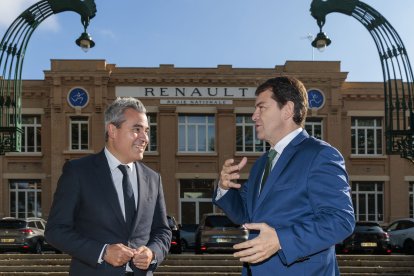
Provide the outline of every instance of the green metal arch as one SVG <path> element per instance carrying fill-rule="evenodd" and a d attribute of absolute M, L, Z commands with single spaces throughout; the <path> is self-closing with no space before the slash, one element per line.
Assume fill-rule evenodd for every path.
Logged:
<path fill-rule="evenodd" d="M 413 73 L 406 49 L 399 35 L 389 22 L 377 11 L 367 4 L 357 0 L 313 0 L 311 4 L 311 15 L 316 19 L 317 23 L 320 28 L 325 24 L 327 15 L 334 12 L 342 13 L 355 18 L 368 30 L 376 45 L 380 59 L 382 68 L 384 84 L 385 125 L 386 149 L 388 154 L 400 153 L 401 157 L 406 158 L 414 162 L 414 112 Z"/>
<path fill-rule="evenodd" d="M 95 16 L 96 12 L 96 6 L 93 0 L 41 0 L 30 7 L 17 17 L 7 30 L 0 43 L 0 128 L 0 155 L 8 151 L 20 151 L 20 137 L 22 132 L 21 125 L 21 121 L 22 71 L 25 54 L 28 43 L 33 33 L 40 24 L 47 18 L 54 14 L 67 11 L 72 11 L 80 14 L 82 23 L 86 29 L 89 24 L 89 20 Z"/>

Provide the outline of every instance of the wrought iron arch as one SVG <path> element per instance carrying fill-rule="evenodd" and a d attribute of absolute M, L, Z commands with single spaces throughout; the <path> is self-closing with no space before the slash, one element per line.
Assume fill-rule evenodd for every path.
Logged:
<path fill-rule="evenodd" d="M 54 14 L 66 11 L 72 11 L 78 13 L 81 17 L 81 21 L 84 27 L 84 35 L 89 24 L 90 19 L 94 17 L 96 13 L 96 6 L 93 0 L 41 0 L 30 7 L 17 17 L 7 30 L 0 43 L 0 145 L 0 154 L 10 151 L 20 151 L 20 138 L 22 131 L 21 127 L 22 119 L 21 121 L 22 72 L 24 59 L 27 46 L 30 39 L 33 33 L 40 24 L 47 18 Z"/>
<path fill-rule="evenodd" d="M 335 12 L 342 13 L 355 18 L 369 31 L 376 45 L 380 59 L 383 73 L 385 116 L 385 132 L 386 150 L 388 154 L 400 154 L 401 158 L 406 158 L 414 163 L 414 118 L 413 105 L 414 101 L 413 84 L 413 73 L 407 52 L 403 42 L 397 32 L 387 20 L 377 11 L 367 4 L 357 0 L 313 0 L 311 4 L 311 14 L 316 20 L 321 32 L 326 20 L 326 15 Z"/>

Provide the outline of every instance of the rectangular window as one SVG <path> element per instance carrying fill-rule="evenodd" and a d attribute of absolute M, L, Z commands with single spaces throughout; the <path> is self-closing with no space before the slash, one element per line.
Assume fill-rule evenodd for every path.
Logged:
<path fill-rule="evenodd" d="M 259 140 L 256 135 L 255 124 L 252 120 L 250 115 L 236 115 L 236 152 L 258 152 L 262 153 L 271 147 L 264 141 Z"/>
<path fill-rule="evenodd" d="M 150 130 L 149 133 L 149 142 L 147 146 L 146 151 L 151 152 L 156 152 L 157 150 L 157 114 L 155 113 L 149 113 L 148 115 L 147 113 L 148 122 Z"/>
<path fill-rule="evenodd" d="M 356 221 L 364 221 L 383 222 L 383 194 L 384 196 L 383 189 L 384 184 L 381 182 L 363 181 L 365 182 L 352 182 L 352 198 L 353 204 L 355 211 Z"/>
<path fill-rule="evenodd" d="M 21 152 L 41 152 L 41 126 L 40 115 L 22 115 L 22 128 L 23 132 L 21 138 Z"/>
<path fill-rule="evenodd" d="M 70 149 L 73 150 L 88 150 L 89 148 L 89 124 L 88 117 L 71 117 L 70 128 Z"/>
<path fill-rule="evenodd" d="M 355 118 L 357 117 L 353 118 L 352 117 L 351 136 L 352 154 L 361 155 L 379 155 L 383 153 L 382 148 L 383 133 L 382 128 L 382 118 Z"/>
<path fill-rule="evenodd" d="M 41 202 L 41 184 L 40 180 L 10 180 L 9 188 L 10 204 L 10 216 L 18 218 L 37 217 L 42 217 Z"/>
<path fill-rule="evenodd" d="M 215 115 L 179 115 L 178 130 L 178 144 L 179 152 L 215 152 Z"/>
<path fill-rule="evenodd" d="M 414 182 L 410 182 L 409 185 L 409 213 L 411 218 L 414 218 Z"/>
<path fill-rule="evenodd" d="M 208 213 L 213 213 L 215 209 L 211 201 L 214 189 L 214 184 L 215 180 L 211 179 L 180 179 L 180 195 L 181 217 L 181 224 L 198 224 L 203 214 Z"/>
<path fill-rule="evenodd" d="M 308 133 L 310 135 L 318 139 L 323 140 L 323 128 L 322 119 L 318 118 L 307 118 L 305 124 L 305 129 Z"/>

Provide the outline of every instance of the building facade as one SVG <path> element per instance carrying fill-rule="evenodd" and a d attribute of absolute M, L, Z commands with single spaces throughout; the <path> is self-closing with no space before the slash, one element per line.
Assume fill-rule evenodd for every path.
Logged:
<path fill-rule="evenodd" d="M 65 161 L 101 151 L 104 146 L 104 111 L 107 105 L 118 96 L 131 96 L 139 98 L 147 108 L 150 127 L 150 141 L 143 162 L 160 173 L 162 177 L 168 213 L 182 223 L 197 223 L 203 213 L 219 211 L 211 204 L 211 197 L 224 160 L 231 158 L 239 160 L 244 156 L 248 156 L 248 164 L 242 174 L 242 179 L 247 179 L 249 170 L 253 163 L 269 146 L 256 138 L 251 115 L 254 110 L 254 89 L 262 82 L 272 77 L 284 75 L 297 77 L 303 82 L 308 90 L 310 108 L 306 124 L 308 133 L 328 142 L 340 150 L 346 160 L 357 221 L 374 221 L 384 224 L 401 217 L 413 217 L 414 164 L 396 155 L 386 155 L 384 139 L 384 100 L 382 83 L 346 82 L 347 72 L 341 72 L 339 62 L 289 61 L 283 65 L 268 69 L 234 68 L 229 65 L 220 65 L 216 68 L 176 68 L 172 65 L 161 65 L 157 68 L 132 68 L 118 67 L 103 60 L 51 60 L 51 70 L 45 71 L 44 80 L 24 80 L 23 85 L 23 122 L 22 153 L 7 153 L 0 157 L 0 216 L 27 217 L 38 216 L 47 218 L 62 167 Z"/>

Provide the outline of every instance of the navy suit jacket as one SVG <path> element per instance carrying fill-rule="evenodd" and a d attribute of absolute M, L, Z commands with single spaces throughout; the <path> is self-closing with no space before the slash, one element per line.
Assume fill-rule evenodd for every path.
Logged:
<path fill-rule="evenodd" d="M 267 179 L 266 183 L 260 195 L 258 193 L 260 182 L 267 158 L 267 153 L 262 156 L 254 163 L 247 181 L 240 190 L 230 189 L 223 197 L 216 201 L 216 193 L 213 198 L 213 202 L 221 208 L 236 223 L 266 223 L 276 229 L 282 249 L 268 259 L 256 265 L 251 265 L 253 275 L 269 276 L 278 275 L 308 275 L 323 276 L 339 275 L 335 252 L 335 244 L 349 236 L 353 231 L 355 223 L 354 214 L 348 181 L 343 158 L 339 152 L 328 144 L 309 136 L 306 131 L 302 131 L 285 148 Z M 259 233 L 250 233 L 249 239 L 254 238 Z M 247 275 L 244 268 L 243 275 Z"/>
<path fill-rule="evenodd" d="M 162 185 L 160 175 L 140 162 L 135 162 L 138 178 L 138 195 L 137 210 L 133 230 L 129 231 L 122 213 L 119 200 L 115 189 L 110 170 L 104 151 L 76 160 L 68 161 L 63 168 L 63 172 L 59 180 L 45 231 L 47 241 L 55 247 L 72 256 L 70 268 L 70 275 L 82 276 L 123 275 L 126 267 L 114 267 L 104 261 L 100 264 L 97 263 L 102 249 L 105 244 L 111 244 L 122 243 L 133 248 L 143 245 L 148 247 L 155 253 L 158 264 L 164 259 L 169 250 L 171 239 L 171 231 L 168 225 Z M 147 271 L 141 270 L 132 265 L 135 275 L 153 275 L 154 265 Z"/>

